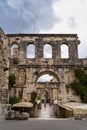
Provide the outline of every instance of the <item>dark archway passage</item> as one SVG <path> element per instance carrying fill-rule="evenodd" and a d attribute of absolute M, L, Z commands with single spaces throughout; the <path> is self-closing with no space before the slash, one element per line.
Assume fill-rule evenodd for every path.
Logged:
<path fill-rule="evenodd" d="M 58 108 L 58 104 L 56 104 L 56 107 L 54 107 L 55 105 L 53 103 L 55 99 L 58 99 L 58 94 L 60 82 L 58 75 L 52 70 L 44 70 L 44 71 L 42 70 L 39 74 L 36 79 L 37 83 L 36 81 L 37 94 L 41 96 L 41 102 L 42 100 L 41 107 L 41 108 L 37 110 L 37 118 L 47 119 L 52 118 L 56 118 L 57 116 L 55 113 L 55 108 L 57 108 Z M 57 114 L 57 109 L 56 112 Z"/>
<path fill-rule="evenodd" d="M 54 71 L 46 70 L 45 71 L 41 71 L 37 77 L 36 80 L 37 78 L 36 82 L 37 81 L 36 83 L 37 85 L 36 89 L 37 87 L 37 94 L 40 95 L 42 100 L 46 100 L 47 103 L 50 103 L 53 99 L 58 98 L 58 93 L 60 81 L 58 76 Z"/>

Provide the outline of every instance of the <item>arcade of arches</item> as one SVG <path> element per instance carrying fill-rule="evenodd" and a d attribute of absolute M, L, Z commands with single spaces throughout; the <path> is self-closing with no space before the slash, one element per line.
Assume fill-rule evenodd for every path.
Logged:
<path fill-rule="evenodd" d="M 4 34 L 3 30 L 1 28 L 0 31 L 0 73 L 1 71 L 0 80 L 0 94 L 1 92 L 0 98 L 0 102 L 3 103 L 7 102 L 8 94 L 9 93 L 8 86 L 8 78 L 9 74 L 13 73 L 16 77 L 16 82 L 15 86 L 16 90 L 15 96 L 19 97 L 21 92 L 22 92 L 22 100 L 26 100 L 29 101 L 31 92 L 36 91 L 43 99 L 45 94 L 47 91 L 47 97 L 50 101 L 56 97 L 60 103 L 67 102 L 72 100 L 76 101 L 80 101 L 79 97 L 75 95 L 75 93 L 72 89 L 68 87 L 69 84 L 74 81 L 75 77 L 74 75 L 73 68 L 78 67 L 83 67 L 83 68 L 87 66 L 87 59 L 79 59 L 78 56 L 78 46 L 80 43 L 79 38 L 78 40 L 77 34 Z M 47 74 L 53 77 L 48 83 L 48 81 L 44 82 L 38 82 L 38 79 L 45 74 Z M 9 95 L 13 96 L 13 89 L 12 88 Z M 65 46 L 66 49 L 64 51 L 62 46 Z"/>

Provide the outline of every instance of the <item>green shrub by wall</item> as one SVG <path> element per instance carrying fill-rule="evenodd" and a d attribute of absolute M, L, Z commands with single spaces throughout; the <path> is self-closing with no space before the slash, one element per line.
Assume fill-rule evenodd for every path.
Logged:
<path fill-rule="evenodd" d="M 20 101 L 19 98 L 18 99 L 15 95 L 14 97 L 10 97 L 9 100 L 9 104 L 13 104 L 12 105 L 19 102 Z"/>
<path fill-rule="evenodd" d="M 83 102 L 87 102 L 87 75 L 83 69 L 76 69 L 74 70 L 75 74 L 77 80 L 72 83 L 71 84 L 72 89 L 75 91 L 77 95 L 79 95 L 82 101 Z"/>

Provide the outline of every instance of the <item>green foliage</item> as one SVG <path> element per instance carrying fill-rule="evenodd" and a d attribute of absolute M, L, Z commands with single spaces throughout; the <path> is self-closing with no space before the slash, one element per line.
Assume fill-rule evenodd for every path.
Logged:
<path fill-rule="evenodd" d="M 20 62 L 19 61 L 18 58 L 13 58 L 13 64 L 16 65 Z"/>
<path fill-rule="evenodd" d="M 35 107 L 36 103 L 37 94 L 34 90 L 31 94 L 31 98 L 30 103 L 31 101 L 34 105 Z"/>
<path fill-rule="evenodd" d="M 14 74 L 10 74 L 9 77 L 9 90 L 10 88 L 11 90 L 12 86 L 13 88 L 16 83 L 16 76 Z"/>
<path fill-rule="evenodd" d="M 37 75 L 40 73 L 37 71 L 36 71 L 32 74 Z"/>
<path fill-rule="evenodd" d="M 20 101 L 19 98 L 18 99 L 15 95 L 14 97 L 10 97 L 9 100 L 9 104 L 13 104 L 12 105 L 19 102 Z"/>
<path fill-rule="evenodd" d="M 37 100 L 41 100 L 41 95 L 38 95 L 37 98 Z"/>
<path fill-rule="evenodd" d="M 73 82 L 71 85 L 71 86 L 75 91 L 78 96 L 79 94 L 80 92 L 81 94 L 81 89 L 82 87 L 80 83 L 78 82 Z"/>
<path fill-rule="evenodd" d="M 80 97 L 83 102 L 87 102 L 87 75 L 84 71 L 83 69 L 75 69 L 75 75 L 78 80 L 79 81 L 75 81 L 72 83 L 71 84 L 72 89 L 76 92 L 76 94 L 80 96 Z"/>
<path fill-rule="evenodd" d="M 37 95 L 37 94 L 34 90 L 31 94 L 31 99 L 34 100 L 36 99 Z"/>
<path fill-rule="evenodd" d="M 87 85 L 87 75 L 84 71 L 83 69 L 75 69 L 75 75 L 78 79 L 81 84 L 86 85 Z"/>

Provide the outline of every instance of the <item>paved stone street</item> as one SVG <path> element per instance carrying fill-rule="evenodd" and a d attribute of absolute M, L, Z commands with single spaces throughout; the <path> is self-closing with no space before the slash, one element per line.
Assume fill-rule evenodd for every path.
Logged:
<path fill-rule="evenodd" d="M 38 114 L 38 118 L 30 118 L 27 120 L 6 120 L 8 121 L 4 120 L 0 121 L 0 130 L 87 130 L 87 119 L 83 120 L 73 120 L 72 118 L 68 119 L 69 118 L 55 118 L 55 117 L 53 113 L 53 106 L 51 106 L 48 104 L 47 103 L 45 108 L 43 103 L 42 105 L 42 109 L 40 109 Z"/>
<path fill-rule="evenodd" d="M 61 119 L 51 120 L 51 119 L 49 120 L 45 119 L 47 120 L 41 119 L 43 120 L 39 119 L 30 119 L 26 121 L 12 120 L 4 121 L 0 121 L 0 130 L 87 130 L 87 120 L 69 120 L 63 119 L 65 120 Z"/>
<path fill-rule="evenodd" d="M 54 114 L 53 113 L 53 106 L 51 106 L 48 104 L 47 103 L 45 108 L 43 103 L 42 105 L 42 109 L 39 110 L 38 114 L 38 118 L 30 118 L 27 120 L 14 120 L 0 121 L 0 130 L 87 130 L 87 119 L 83 120 L 74 120 L 71 118 L 72 119 L 64 118 L 55 118 Z"/>
<path fill-rule="evenodd" d="M 43 119 L 41 118 L 46 119 L 51 118 L 55 118 L 55 116 L 53 112 L 53 106 L 47 103 L 46 102 L 46 106 L 44 106 L 44 104 L 41 105 L 41 109 L 38 110 L 38 118 L 40 118 Z"/>

